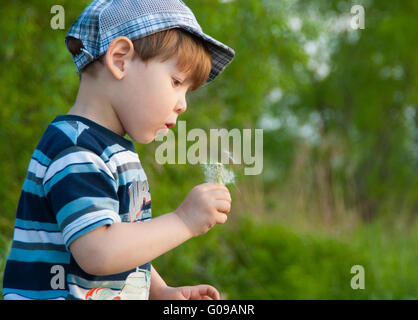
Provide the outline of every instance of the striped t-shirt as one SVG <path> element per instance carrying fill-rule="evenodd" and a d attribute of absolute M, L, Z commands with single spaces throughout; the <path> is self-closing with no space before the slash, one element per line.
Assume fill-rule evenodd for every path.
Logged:
<path fill-rule="evenodd" d="M 133 142 L 86 118 L 73 115 L 60 115 L 48 127 L 31 158 L 19 201 L 16 216 L 12 246 L 4 272 L 3 291 L 4 299 L 93 299 L 148 298 L 150 282 L 150 262 L 133 270 L 119 274 L 104 276 L 97 276 L 85 273 L 78 265 L 69 251 L 69 246 L 75 239 L 101 226 L 116 223 L 126 223 L 146 220 L 151 218 L 151 200 L 148 181 L 137 154 Z"/>

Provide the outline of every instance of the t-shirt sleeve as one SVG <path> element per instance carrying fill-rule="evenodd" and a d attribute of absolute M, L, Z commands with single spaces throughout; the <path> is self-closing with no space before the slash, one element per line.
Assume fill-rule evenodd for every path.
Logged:
<path fill-rule="evenodd" d="M 88 232 L 104 225 L 109 225 L 115 222 L 121 222 L 119 214 L 118 188 L 117 183 L 111 171 L 100 157 L 92 151 L 78 147 L 73 147 L 63 152 L 51 162 L 47 170 L 43 181 L 44 191 L 62 234 L 67 250 L 72 241 Z"/>

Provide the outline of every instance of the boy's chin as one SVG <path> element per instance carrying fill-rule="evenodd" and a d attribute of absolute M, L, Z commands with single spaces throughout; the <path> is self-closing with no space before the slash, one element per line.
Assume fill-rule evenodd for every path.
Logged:
<path fill-rule="evenodd" d="M 154 141 L 155 137 L 156 136 L 152 136 L 148 137 L 141 137 L 141 139 L 135 140 L 137 142 L 143 144 L 148 144 Z"/>
<path fill-rule="evenodd" d="M 155 135 L 149 134 L 150 135 L 142 136 L 135 136 L 129 135 L 132 139 L 133 140 L 138 143 L 143 144 L 148 144 L 155 140 Z"/>

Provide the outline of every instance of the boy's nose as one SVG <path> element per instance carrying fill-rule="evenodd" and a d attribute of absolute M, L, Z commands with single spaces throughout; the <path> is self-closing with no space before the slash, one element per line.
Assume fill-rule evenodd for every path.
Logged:
<path fill-rule="evenodd" d="M 176 113 L 180 114 L 186 111 L 187 107 L 182 105 L 181 106 L 177 106 L 175 110 Z"/>
<path fill-rule="evenodd" d="M 175 110 L 176 113 L 180 114 L 186 111 L 187 107 L 187 105 L 186 92 L 182 92 L 178 97 L 177 104 Z"/>
<path fill-rule="evenodd" d="M 175 110 L 176 113 L 180 114 L 186 111 L 187 107 L 187 103 L 186 103 L 185 99 L 181 101 L 180 101 L 176 107 Z"/>

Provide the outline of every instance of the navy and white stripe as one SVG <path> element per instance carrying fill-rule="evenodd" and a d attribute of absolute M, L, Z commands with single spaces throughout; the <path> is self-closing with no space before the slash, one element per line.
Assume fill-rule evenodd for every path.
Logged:
<path fill-rule="evenodd" d="M 3 284 L 4 299 L 83 299 L 89 289 L 99 286 L 108 286 L 115 290 L 120 290 L 124 280 L 131 270 L 121 274 L 103 277 L 86 274 L 77 264 L 68 250 L 70 244 L 77 238 L 90 231 L 102 226 L 127 221 L 125 217 L 129 214 L 129 197 L 127 191 L 133 180 L 147 181 L 146 175 L 142 167 L 132 141 L 126 139 L 88 119 L 72 115 L 63 115 L 58 117 L 50 124 L 29 161 L 27 174 L 23 185 L 16 216 L 12 247 L 5 268 Z M 52 267 L 58 265 L 64 267 L 66 279 L 64 288 L 56 289 L 51 288 Z M 151 204 L 143 208 L 142 220 L 151 219 Z M 150 270 L 150 262 L 140 268 Z"/>

